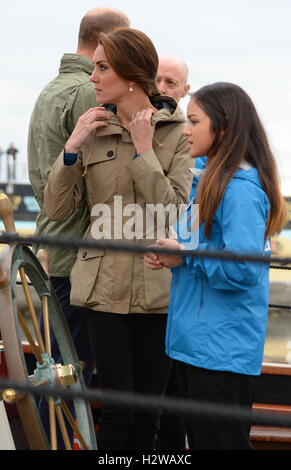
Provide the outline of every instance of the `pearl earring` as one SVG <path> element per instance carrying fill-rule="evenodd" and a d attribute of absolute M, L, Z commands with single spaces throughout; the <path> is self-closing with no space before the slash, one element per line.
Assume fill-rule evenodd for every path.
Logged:
<path fill-rule="evenodd" d="M 130 83 L 129 90 L 131 92 L 133 92 L 133 88 L 131 84 Z"/>

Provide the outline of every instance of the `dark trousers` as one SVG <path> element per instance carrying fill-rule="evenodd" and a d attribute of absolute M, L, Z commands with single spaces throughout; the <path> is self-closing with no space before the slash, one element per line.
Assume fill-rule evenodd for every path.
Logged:
<path fill-rule="evenodd" d="M 182 415 L 176 415 L 164 412 L 161 413 L 159 430 L 156 447 L 157 450 L 185 450 L 186 446 L 186 436 L 185 425 L 184 420 Z M 171 399 L 179 397 L 179 390 L 177 369 L 175 361 L 173 361 L 170 375 L 165 393 L 165 397 L 171 398 Z"/>
<path fill-rule="evenodd" d="M 255 385 L 255 378 L 252 376 L 227 372 L 223 372 L 198 368 L 175 360 L 177 366 L 180 392 L 182 397 L 191 399 L 197 401 L 205 401 L 227 405 L 231 410 L 231 406 L 245 407 L 247 409 L 251 409 L 254 397 Z M 233 416 L 234 417 L 222 419 L 214 414 L 194 415 L 185 419 L 189 446 L 190 450 L 248 450 L 252 449 L 249 438 L 251 422 L 247 420 Z"/>
<path fill-rule="evenodd" d="M 88 311 L 88 329 L 90 337 L 92 350 L 95 358 L 98 377 L 100 382 L 101 389 L 162 395 L 165 390 L 171 366 L 171 361 L 165 354 L 165 333 L 167 314 L 116 314 L 104 312 Z M 100 421 L 97 436 L 97 443 L 98 449 L 154 449 L 159 417 L 159 411 L 137 409 L 129 402 L 127 406 L 102 404 Z"/>
<path fill-rule="evenodd" d="M 77 354 L 78 358 L 86 363 L 86 367 L 83 373 L 85 382 L 88 387 L 92 378 L 93 364 L 93 357 L 90 346 L 87 327 L 86 316 L 86 310 L 70 305 L 70 298 L 71 286 L 69 278 L 51 277 L 50 280 L 55 291 L 57 297 L 61 306 L 68 325 Z M 50 439 L 50 431 L 48 409 L 48 405 L 46 399 L 42 397 L 39 403 L 39 412 L 47 434 Z M 51 330 L 51 355 L 56 363 L 63 363 L 55 336 Z M 63 449 L 64 446 L 59 427 L 57 427 L 58 443 L 58 449 Z M 66 423 L 71 443 L 73 446 L 73 441 L 74 433 L 70 424 Z M 75 417 L 74 407 L 72 401 L 66 401 L 67 404 L 73 416 Z M 43 335 L 43 315 L 41 310 L 40 315 L 40 328 Z"/>

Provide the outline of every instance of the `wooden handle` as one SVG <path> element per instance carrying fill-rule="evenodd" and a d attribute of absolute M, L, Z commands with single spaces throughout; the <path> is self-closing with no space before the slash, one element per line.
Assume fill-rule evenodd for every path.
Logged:
<path fill-rule="evenodd" d="M 12 204 L 10 200 L 6 195 L 5 193 L 0 193 L 0 216 L 4 224 L 6 233 L 16 232 L 15 224 L 14 219 L 14 212 Z"/>
<path fill-rule="evenodd" d="M 36 255 L 36 256 L 43 268 L 47 275 L 49 276 L 49 256 L 46 250 L 42 249 L 39 249 Z"/>

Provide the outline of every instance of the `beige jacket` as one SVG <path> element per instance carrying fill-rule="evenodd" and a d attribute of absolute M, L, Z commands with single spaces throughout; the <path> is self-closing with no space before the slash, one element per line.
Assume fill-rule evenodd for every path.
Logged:
<path fill-rule="evenodd" d="M 149 226 L 146 222 L 146 204 L 176 205 L 186 204 L 189 197 L 192 178 L 188 169 L 191 164 L 187 149 L 187 140 L 182 134 L 185 123 L 184 114 L 172 99 L 165 97 L 159 103 L 154 105 L 162 107 L 152 118 L 155 129 L 153 148 L 134 159 L 135 151 L 129 132 L 121 126 L 113 111 L 110 111 L 109 127 L 97 129 L 84 146 L 76 163 L 71 166 L 64 165 L 62 152 L 53 166 L 45 192 L 44 209 L 49 218 L 57 221 L 64 220 L 74 212 L 82 198 L 86 197 L 91 213 L 91 222 L 84 237 L 93 239 L 99 237 L 121 240 L 127 238 L 124 234 L 126 227 L 134 234 L 133 241 L 153 243 L 157 234 L 149 234 Z M 118 313 L 166 313 L 168 308 L 171 275 L 168 269 L 153 271 L 147 268 L 141 254 L 93 249 L 87 250 L 79 249 L 77 259 L 71 274 L 72 291 L 71 296 L 71 304 L 99 311 Z M 104 234 L 106 226 L 109 233 Z M 85 167 L 87 173 L 82 176 Z"/>

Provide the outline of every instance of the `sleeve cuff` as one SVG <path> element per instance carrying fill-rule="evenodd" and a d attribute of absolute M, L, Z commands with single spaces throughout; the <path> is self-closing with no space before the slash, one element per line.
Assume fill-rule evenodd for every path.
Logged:
<path fill-rule="evenodd" d="M 79 153 L 64 153 L 64 164 L 67 166 L 71 166 L 75 164 L 77 160 L 78 154 Z"/>

